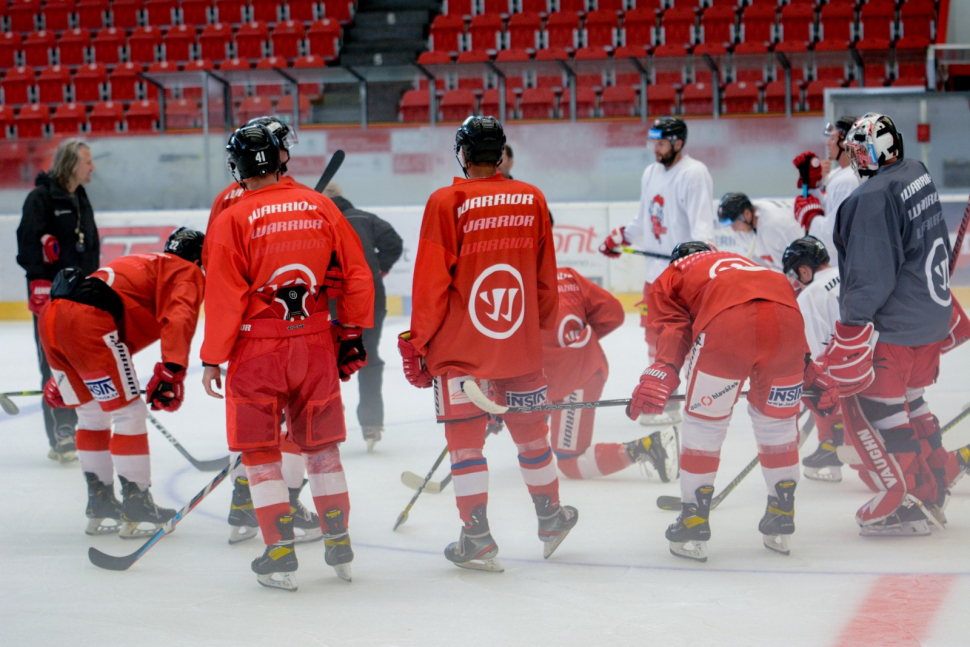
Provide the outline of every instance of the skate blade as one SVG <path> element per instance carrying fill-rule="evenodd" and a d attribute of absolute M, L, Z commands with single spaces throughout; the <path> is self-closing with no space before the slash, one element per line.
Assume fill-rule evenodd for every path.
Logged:
<path fill-rule="evenodd" d="M 322 540 L 324 537 L 322 531 L 319 527 L 304 529 L 297 528 L 294 530 L 302 530 L 304 534 L 296 534 L 294 540 L 297 543 L 310 543 Z"/>
<path fill-rule="evenodd" d="M 60 464 L 67 464 L 78 460 L 76 451 L 57 452 L 52 448 L 48 454 L 48 458 L 56 461 Z"/>
<path fill-rule="evenodd" d="M 369 453 L 373 453 L 377 440 L 373 439 L 368 439 L 366 440 L 367 452 Z"/>
<path fill-rule="evenodd" d="M 504 567 L 496 557 L 481 559 L 475 559 L 460 563 L 458 562 L 452 562 L 457 566 L 464 569 L 498 573 L 504 572 Z"/>
<path fill-rule="evenodd" d="M 563 532 L 550 541 L 543 540 L 544 543 L 543 548 L 543 554 L 545 559 L 548 559 L 556 550 L 569 533 L 571 529 Z"/>
<path fill-rule="evenodd" d="M 703 563 L 707 562 L 708 556 L 706 547 L 707 541 L 689 541 L 687 542 L 670 542 L 670 552 L 675 556 Z"/>
<path fill-rule="evenodd" d="M 830 466 L 819 468 L 803 467 L 803 476 L 812 480 L 827 482 L 842 482 L 841 466 Z"/>
<path fill-rule="evenodd" d="M 123 522 L 119 533 L 119 537 L 126 540 L 139 539 L 150 537 L 156 533 L 165 524 L 156 524 L 149 522 Z M 141 528 L 140 523 L 151 523 L 151 528 Z"/>
<path fill-rule="evenodd" d="M 257 575 L 257 579 L 260 584 L 269 588 L 275 588 L 290 591 L 296 591 L 298 586 L 294 572 L 279 572 L 273 573 Z"/>
<path fill-rule="evenodd" d="M 786 556 L 790 556 L 790 535 L 773 535 L 763 534 L 763 540 L 764 546 L 768 549 L 772 551 Z"/>
<path fill-rule="evenodd" d="M 105 525 L 104 522 L 107 518 L 89 518 L 85 532 L 86 534 L 92 536 L 106 535 L 120 532 L 121 528 L 121 524 L 118 520 L 112 519 L 109 520 L 115 522 L 110 525 Z"/>
<path fill-rule="evenodd" d="M 860 536 L 873 537 L 891 537 L 914 536 L 923 536 L 930 535 L 931 531 L 928 524 L 925 520 L 905 522 L 891 526 L 865 525 L 861 526 L 860 531 Z"/>
<path fill-rule="evenodd" d="M 333 565 L 333 568 L 338 577 L 343 580 L 348 582 L 352 582 L 352 571 L 350 563 L 343 564 Z"/>
<path fill-rule="evenodd" d="M 258 528 L 246 526 L 232 526 L 228 543 L 232 545 L 254 538 L 257 534 Z"/>

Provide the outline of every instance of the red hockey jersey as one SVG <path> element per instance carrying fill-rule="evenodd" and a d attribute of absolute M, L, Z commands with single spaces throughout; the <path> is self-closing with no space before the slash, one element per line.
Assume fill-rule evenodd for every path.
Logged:
<path fill-rule="evenodd" d="M 647 325 L 658 336 L 656 361 L 668 363 L 680 369 L 695 338 L 715 316 L 732 307 L 749 301 L 762 300 L 775 302 L 798 309 L 794 291 L 785 275 L 768 269 L 740 255 L 728 252 L 711 251 L 695 253 L 673 262 L 651 286 L 647 299 L 648 306 Z M 804 345 L 803 330 L 798 330 L 798 337 Z"/>
<path fill-rule="evenodd" d="M 423 218 L 415 264 L 412 298 L 411 340 L 417 350 L 425 356 L 428 369 L 436 376 L 452 369 L 483 378 L 509 378 L 542 370 L 541 330 L 554 326 L 558 300 L 555 253 L 547 204 L 542 193 L 534 186 L 497 175 L 484 179 L 455 179 L 453 185 L 438 190 L 430 197 Z"/>
<path fill-rule="evenodd" d="M 561 267 L 557 271 L 559 300 L 556 324 L 553 329 L 542 331 L 543 367 L 548 383 L 548 398 L 552 401 L 561 400 L 580 387 L 599 370 L 607 373 L 608 363 L 598 340 L 623 324 L 625 316 L 622 305 L 611 293 L 600 287 L 571 268 Z"/>

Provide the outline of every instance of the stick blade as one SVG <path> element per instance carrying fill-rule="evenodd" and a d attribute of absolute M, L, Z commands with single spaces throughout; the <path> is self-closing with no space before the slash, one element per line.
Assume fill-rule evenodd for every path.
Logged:
<path fill-rule="evenodd" d="M 88 552 L 89 559 L 93 565 L 103 569 L 117 571 L 126 571 L 133 565 L 141 551 L 140 550 L 130 555 L 124 556 L 112 556 L 102 552 L 91 546 Z"/>
<path fill-rule="evenodd" d="M 406 471 L 401 474 L 401 480 L 403 484 L 413 490 L 418 490 L 424 481 L 424 478 L 414 472 Z M 423 491 L 432 494 L 437 494 L 441 492 L 442 488 L 440 482 L 428 481 L 424 487 Z"/>
<path fill-rule="evenodd" d="M 482 391 L 479 385 L 474 380 L 470 379 L 462 382 L 462 390 L 476 406 L 485 411 L 497 415 L 503 415 L 508 411 L 509 407 L 501 405 L 490 400 Z"/>
<path fill-rule="evenodd" d="M 343 162 L 345 157 L 345 152 L 341 149 L 337 149 L 331 158 L 323 174 L 314 189 L 318 193 L 322 193 L 326 188 L 339 169 Z"/>
<path fill-rule="evenodd" d="M 11 399 L 4 395 L 0 395 L 0 407 L 3 411 L 9 415 L 16 415 L 20 413 L 19 409 L 16 405 Z"/>
<path fill-rule="evenodd" d="M 673 496 L 659 496 L 656 503 L 660 509 L 671 511 L 679 511 L 681 508 L 681 498 Z"/>
<path fill-rule="evenodd" d="M 223 470 L 230 464 L 230 458 L 228 455 L 222 458 L 203 461 L 197 460 L 193 458 L 189 460 L 198 470 L 206 472 L 214 472 Z"/>

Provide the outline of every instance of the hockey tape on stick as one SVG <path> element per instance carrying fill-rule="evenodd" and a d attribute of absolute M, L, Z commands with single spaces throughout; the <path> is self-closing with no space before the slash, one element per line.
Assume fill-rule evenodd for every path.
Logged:
<path fill-rule="evenodd" d="M 659 253 L 640 250 L 628 247 L 622 247 L 621 251 L 625 253 L 636 255 L 646 256 L 647 257 L 661 259 L 666 261 L 670 261 L 670 256 L 668 253 L 667 255 Z"/>
<path fill-rule="evenodd" d="M 404 485 L 413 490 L 420 488 L 424 482 L 424 478 L 418 474 L 410 471 L 404 471 L 401 476 L 401 480 Z M 451 474 L 449 473 L 441 482 L 429 481 L 424 485 L 424 492 L 431 494 L 438 494 L 451 482 Z"/>
<path fill-rule="evenodd" d="M 314 190 L 319 193 L 323 193 L 326 188 L 329 184 L 342 164 L 345 158 L 345 153 L 342 149 L 338 149 L 333 155 L 315 187 Z"/>
<path fill-rule="evenodd" d="M 229 464 L 230 458 L 228 455 L 223 458 L 201 461 L 195 458 L 190 454 L 184 448 L 151 413 L 148 413 L 148 419 L 159 432 L 168 439 L 175 448 L 195 467 L 201 471 L 219 471 Z"/>
<path fill-rule="evenodd" d="M 970 200 L 969 200 L 959 227 L 957 233 L 952 251 L 949 268 L 949 274 L 951 278 L 955 270 L 962 248 L 963 242 L 970 220 Z"/>
<path fill-rule="evenodd" d="M 409 512 L 418 498 L 424 490 L 427 484 L 431 479 L 434 473 L 448 454 L 447 445 L 440 454 L 422 483 L 419 487 L 407 506 L 398 517 L 393 528 L 395 531 L 407 520 Z"/>

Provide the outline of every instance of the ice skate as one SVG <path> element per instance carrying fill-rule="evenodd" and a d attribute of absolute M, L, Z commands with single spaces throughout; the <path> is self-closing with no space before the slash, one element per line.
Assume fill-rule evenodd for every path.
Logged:
<path fill-rule="evenodd" d="M 532 495 L 538 519 L 538 532 L 539 538 L 544 544 L 544 558 L 548 559 L 578 522 L 578 511 L 573 506 L 552 505 L 548 496 L 540 495 Z"/>
<path fill-rule="evenodd" d="M 362 428 L 362 434 L 367 446 L 368 453 L 373 452 L 375 446 L 382 438 L 383 427 L 379 426 L 366 426 Z"/>
<path fill-rule="evenodd" d="M 138 539 L 150 536 L 173 518 L 176 513 L 174 509 L 159 508 L 154 502 L 148 485 L 141 484 L 129 481 L 123 477 L 119 476 L 122 487 L 122 505 L 123 509 L 121 517 L 123 523 L 119 536 L 124 539 Z M 143 523 L 151 523 L 155 527 L 148 529 L 144 529 L 139 526 Z"/>
<path fill-rule="evenodd" d="M 472 526 L 463 526 L 458 542 L 451 543 L 444 550 L 445 557 L 459 567 L 468 569 L 499 573 L 504 572 L 504 566 L 496 559 L 498 548 L 490 533 L 486 514 L 486 508 L 483 504 L 472 512 Z"/>
<path fill-rule="evenodd" d="M 833 482 L 841 482 L 842 478 L 841 469 L 842 464 L 837 454 L 837 446 L 828 441 L 821 442 L 815 452 L 801 460 L 804 468 L 803 473 L 805 477 L 813 480 Z"/>
<path fill-rule="evenodd" d="M 244 477 L 237 477 L 234 482 L 234 488 L 228 522 L 231 527 L 231 533 L 228 541 L 230 545 L 250 539 L 256 536 L 258 529 L 258 523 L 254 510 L 248 479 Z"/>
<path fill-rule="evenodd" d="M 320 520 L 317 514 L 307 509 L 299 499 L 301 492 L 307 482 L 305 479 L 299 488 L 289 488 L 290 513 L 293 518 L 295 532 L 299 529 L 300 534 L 295 534 L 295 543 L 315 542 L 324 539 L 320 524 Z"/>
<path fill-rule="evenodd" d="M 923 536 L 931 534 L 929 521 L 918 502 L 909 495 L 907 495 L 900 506 L 894 512 L 884 519 L 874 523 L 860 524 L 860 535 L 865 536 L 892 537 L 897 536 Z"/>
<path fill-rule="evenodd" d="M 332 566 L 339 577 L 347 582 L 352 581 L 351 563 L 354 557 L 348 530 L 345 523 L 343 510 L 335 509 L 327 511 L 324 515 L 324 521 L 327 527 L 327 533 L 322 535 L 325 541 L 325 560 L 328 565 Z"/>
<path fill-rule="evenodd" d="M 765 513 L 759 524 L 759 530 L 763 535 L 764 546 L 771 550 L 787 556 L 790 555 L 790 536 L 795 532 L 794 517 L 794 492 L 797 484 L 792 480 L 787 480 L 776 483 L 775 488 L 777 496 L 769 495 Z"/>
<path fill-rule="evenodd" d="M 709 520 L 711 502 L 714 489 L 713 486 L 706 485 L 698 488 L 695 492 L 697 503 L 682 503 L 682 510 L 675 523 L 668 527 L 665 536 L 670 543 L 670 553 L 676 556 L 701 562 L 706 562 L 708 557 L 706 545 L 711 535 Z"/>
<path fill-rule="evenodd" d="M 969 445 L 956 449 L 953 453 L 959 467 L 959 471 L 947 487 L 951 490 L 956 485 L 963 476 L 970 472 L 970 445 Z"/>
<path fill-rule="evenodd" d="M 682 420 L 681 407 L 681 403 L 676 401 L 671 401 L 667 403 L 663 414 L 641 414 L 638 419 L 639 425 L 650 427 L 668 427 L 681 425 Z"/>
<path fill-rule="evenodd" d="M 251 567 L 261 585 L 271 588 L 278 588 L 289 591 L 297 591 L 295 573 L 298 568 L 298 562 L 294 545 L 294 539 L 293 518 L 287 514 L 278 518 L 277 525 L 281 535 L 281 539 L 273 544 L 266 546 L 264 553 L 253 561 Z"/>
<path fill-rule="evenodd" d="M 48 458 L 57 461 L 62 464 L 69 463 L 77 460 L 77 456 L 75 438 L 75 431 L 72 427 L 58 427 L 54 432 L 55 444 L 48 452 Z"/>
<path fill-rule="evenodd" d="M 647 437 L 625 444 L 626 452 L 629 458 L 643 467 L 643 471 L 648 475 L 657 474 L 662 482 L 669 482 L 679 476 L 676 428 L 654 432 Z M 647 468 L 648 464 L 652 469 Z"/>
<path fill-rule="evenodd" d="M 86 534 L 95 536 L 115 533 L 121 530 L 121 521 L 122 507 L 120 503 L 115 497 L 113 484 L 103 484 L 95 474 L 88 472 L 84 473 L 88 488 L 88 504 L 85 512 L 88 519 Z M 115 522 L 110 524 L 104 524 L 106 519 Z"/>

